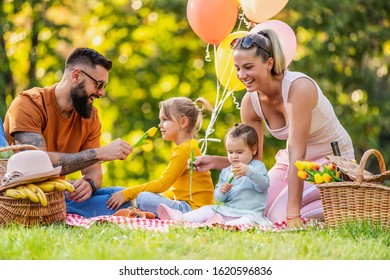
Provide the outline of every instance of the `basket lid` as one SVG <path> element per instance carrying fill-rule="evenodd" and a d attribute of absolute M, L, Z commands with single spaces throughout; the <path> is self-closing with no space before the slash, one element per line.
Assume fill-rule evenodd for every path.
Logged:
<path fill-rule="evenodd" d="M 336 165 L 339 170 L 351 181 L 352 181 L 356 180 L 358 172 L 359 166 L 355 161 L 349 158 L 338 156 L 329 155 L 325 157 L 325 158 L 331 162 Z M 370 171 L 364 170 L 363 172 L 363 176 L 364 180 L 371 178 L 374 176 Z"/>
<path fill-rule="evenodd" d="M 382 182 L 390 177 L 390 171 L 386 171 L 386 167 L 382 156 L 379 151 L 374 149 L 370 149 L 363 154 L 360 164 L 357 164 L 356 161 L 346 157 L 329 155 L 324 158 L 328 159 L 328 160 L 336 165 L 338 169 L 342 172 L 344 176 L 344 180 L 354 181 L 358 179 L 365 182 Z M 372 153 L 377 157 L 379 164 L 380 169 L 382 174 L 377 174 L 375 175 L 368 171 L 364 169 L 366 163 L 368 158 Z"/>

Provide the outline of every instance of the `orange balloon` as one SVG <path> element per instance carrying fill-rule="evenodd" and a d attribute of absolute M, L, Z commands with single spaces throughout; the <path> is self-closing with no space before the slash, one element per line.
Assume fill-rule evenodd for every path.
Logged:
<path fill-rule="evenodd" d="M 241 5 L 244 13 L 247 18 L 252 21 L 257 23 L 265 21 L 271 18 L 280 12 L 284 8 L 288 1 L 289 0 L 241 0 Z"/>
<path fill-rule="evenodd" d="M 233 30 L 238 17 L 238 5 L 237 0 L 189 0 L 187 4 L 187 17 L 190 25 L 193 30 L 201 39 L 207 43 L 218 44 Z"/>
<path fill-rule="evenodd" d="M 224 88 L 229 89 L 227 90 L 237 91 L 241 90 L 245 88 L 244 84 L 238 79 L 234 65 L 233 54 L 234 50 L 230 46 L 231 42 L 236 38 L 241 38 L 250 33 L 246 31 L 238 31 L 233 33 L 232 33 L 222 41 L 217 50 L 216 57 L 216 69 L 217 77 L 220 82 Z"/>

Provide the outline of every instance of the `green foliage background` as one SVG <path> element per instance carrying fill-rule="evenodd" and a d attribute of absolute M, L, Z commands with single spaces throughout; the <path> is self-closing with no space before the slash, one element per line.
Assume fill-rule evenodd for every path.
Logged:
<path fill-rule="evenodd" d="M 120 137 L 132 143 L 147 129 L 158 124 L 158 102 L 174 96 L 187 96 L 193 99 L 202 96 L 214 104 L 217 87 L 214 63 L 214 47 L 210 45 L 211 62 L 205 61 L 207 45 L 191 30 L 186 15 L 187 0 L 160 1 L 154 0 L 105 0 L 101 1 L 41 0 L 20 1 L 5 0 L 0 2 L 0 117 L 4 118 L 6 109 L 18 92 L 29 87 L 49 85 L 59 81 L 62 74 L 65 58 L 76 47 L 85 46 L 94 48 L 114 61 L 114 66 L 105 98 L 95 101 L 102 121 L 102 145 Z M 358 162 L 363 152 L 370 148 L 378 149 L 390 165 L 390 117 L 389 72 L 390 50 L 390 2 L 386 0 L 326 0 L 320 1 L 290 0 L 284 9 L 274 17 L 289 24 L 296 34 L 299 48 L 289 69 L 303 72 L 315 79 L 333 104 L 341 122 L 351 135 L 355 148 L 356 157 Z M 135 152 L 125 161 L 117 161 L 104 164 L 104 184 L 129 186 L 159 177 L 166 166 L 170 153 L 171 143 L 162 141 L 157 133 L 153 144 Z M 227 128 L 240 121 L 239 113 L 230 98 L 225 104 L 215 126 L 215 133 L 211 136 L 222 140 Z M 266 135 L 264 161 L 269 169 L 273 165 L 275 152 L 286 144 Z M 224 154 L 223 143 L 210 142 L 207 154 Z M 377 164 L 373 159 L 366 168 L 375 170 Z M 245 92 L 235 92 L 236 99 L 240 100 Z M 205 115 L 204 130 L 207 126 L 210 115 Z"/>

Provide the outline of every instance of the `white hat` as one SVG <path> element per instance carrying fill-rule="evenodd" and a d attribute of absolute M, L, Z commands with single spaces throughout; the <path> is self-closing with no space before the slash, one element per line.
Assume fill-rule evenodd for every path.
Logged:
<path fill-rule="evenodd" d="M 48 155 L 46 152 L 39 150 L 29 150 L 27 151 L 23 151 L 16 153 L 9 158 L 7 164 L 7 171 L 2 180 L 2 186 L 0 190 L 8 189 L 17 185 L 20 185 L 28 183 L 41 181 L 53 177 L 58 177 L 61 171 L 62 167 L 60 166 L 54 168 Z"/>

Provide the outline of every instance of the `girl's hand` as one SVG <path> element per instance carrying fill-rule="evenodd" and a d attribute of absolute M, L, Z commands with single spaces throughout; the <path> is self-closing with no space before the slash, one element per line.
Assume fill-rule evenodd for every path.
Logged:
<path fill-rule="evenodd" d="M 226 193 L 226 192 L 230 191 L 233 185 L 233 184 L 226 182 L 225 182 L 221 185 L 220 189 L 222 193 Z"/>
<path fill-rule="evenodd" d="M 126 202 L 125 198 L 122 193 L 121 191 L 120 191 L 113 194 L 112 195 L 107 202 L 107 207 L 111 210 L 115 210 L 119 209 L 119 208 L 122 204 Z"/>
<path fill-rule="evenodd" d="M 235 175 L 234 176 L 235 178 L 239 178 L 246 175 L 247 174 L 249 170 L 249 166 L 243 163 L 235 163 L 233 166 L 232 171 Z"/>

